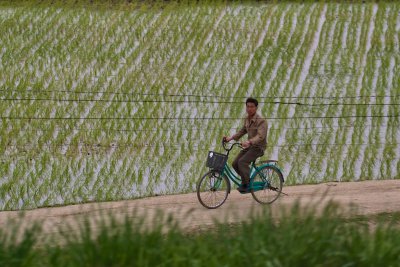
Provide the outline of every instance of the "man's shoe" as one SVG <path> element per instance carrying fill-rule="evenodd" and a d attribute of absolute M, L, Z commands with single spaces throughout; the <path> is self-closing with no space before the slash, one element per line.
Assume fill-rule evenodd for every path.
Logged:
<path fill-rule="evenodd" d="M 249 184 L 241 184 L 238 188 L 237 190 L 242 193 L 248 192 L 249 186 Z"/>

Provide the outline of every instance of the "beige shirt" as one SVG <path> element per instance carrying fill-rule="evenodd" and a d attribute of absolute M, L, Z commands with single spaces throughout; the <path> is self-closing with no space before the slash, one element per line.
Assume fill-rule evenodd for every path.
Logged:
<path fill-rule="evenodd" d="M 246 118 L 244 122 L 244 126 L 235 134 L 232 136 L 234 140 L 238 140 L 247 133 L 248 135 L 248 139 L 251 143 L 251 147 L 252 146 L 258 147 L 265 151 L 267 142 L 266 142 L 268 127 L 267 121 L 261 117 L 261 116 L 256 113 L 253 117 L 252 119 Z"/>

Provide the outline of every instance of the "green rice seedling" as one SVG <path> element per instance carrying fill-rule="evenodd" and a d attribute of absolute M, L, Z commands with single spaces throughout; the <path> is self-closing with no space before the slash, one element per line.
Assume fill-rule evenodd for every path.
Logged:
<path fill-rule="evenodd" d="M 309 75 L 317 74 L 322 76 L 302 77 L 304 61 L 316 31 L 319 17 L 325 4 L 307 4 L 294 8 L 292 4 L 282 3 L 278 5 L 260 4 L 257 9 L 251 4 L 232 6 L 201 5 L 188 12 L 188 7 L 153 10 L 150 6 L 144 11 L 138 10 L 114 13 L 116 9 L 98 10 L 94 6 L 90 8 L 64 7 L 53 9 L 43 6 L 35 8 L 34 12 L 28 8 L 12 18 L 19 23 L 5 24 L 12 33 L 7 41 L 6 46 L 15 48 L 12 53 L 6 52 L 2 58 L 2 65 L 16 66 L 4 78 L 9 87 L 17 86 L 19 91 L 30 88 L 64 91 L 97 91 L 126 93 L 199 94 L 230 96 L 244 96 L 251 87 L 255 95 L 293 96 L 298 83 L 303 80 L 300 96 L 321 95 L 351 96 L 355 93 L 367 94 L 376 81 L 376 93 L 385 94 L 389 85 L 380 73 L 392 73 L 392 88 L 396 88 L 396 66 L 391 63 L 390 54 L 378 54 L 386 48 L 396 47 L 396 5 L 391 6 L 392 12 L 379 7 L 375 15 L 375 29 L 371 36 L 371 45 L 367 55 L 366 44 L 368 40 L 374 5 L 352 5 L 327 4 L 326 20 L 322 28 L 318 45 L 310 64 Z M 73 144 L 67 150 L 69 159 L 80 155 L 75 145 L 82 139 L 91 144 L 107 144 L 113 141 L 120 143 L 140 143 L 148 138 L 169 142 L 188 137 L 193 139 L 205 135 L 198 132 L 188 131 L 166 134 L 154 131 L 148 134 L 142 130 L 150 127 L 155 121 L 145 120 L 140 122 L 135 120 L 112 121 L 94 120 L 77 121 L 71 120 L 42 122 L 38 120 L 35 124 L 43 124 L 50 132 L 22 127 L 23 121 L 14 122 L 11 128 L 1 128 L 5 135 L 14 136 L 15 144 L 25 146 L 27 141 L 39 143 L 34 153 L 40 153 L 46 141 L 55 136 L 55 140 L 49 143 L 63 144 L 67 141 Z M 168 114 L 172 116 L 188 117 L 192 115 L 189 109 L 195 106 L 198 116 L 221 117 L 231 114 L 235 117 L 242 117 L 243 110 L 239 105 L 168 104 L 159 102 L 126 108 L 113 100 L 125 99 L 119 95 L 56 93 L 49 92 L 36 95 L 31 91 L 24 96 L 60 99 L 78 97 L 102 100 L 98 103 L 55 103 L 48 101 L 48 107 L 41 107 L 42 102 L 32 101 L 26 107 L 20 103 L 9 111 L 19 115 L 49 116 L 55 110 L 55 117 L 130 117 L 159 117 Z M 398 108 L 335 106 L 317 108 L 296 108 L 296 116 L 348 115 L 359 115 L 395 113 Z M 330 131 L 325 130 L 313 140 L 320 142 L 327 142 L 334 139 L 338 143 L 363 142 L 361 129 Z M 310 139 L 310 133 L 282 131 L 271 134 L 271 145 L 285 132 L 284 143 L 297 142 Z M 353 147 L 338 147 L 342 154 L 351 154 L 352 162 L 384 151 L 376 147 L 354 153 Z M 279 120 L 270 122 L 279 129 L 287 127 L 297 127 L 306 121 Z M 267 109 L 268 116 L 285 117 L 291 110 L 290 106 L 280 106 L 271 110 Z M 223 124 L 213 121 L 195 122 L 200 128 L 224 128 Z M 126 127 L 139 130 L 137 135 L 111 131 L 109 127 L 119 129 Z M 220 133 L 214 130 L 207 132 L 207 142 L 212 145 Z M 337 124 L 352 124 L 362 120 L 348 118 L 335 120 Z M 320 159 L 312 162 L 310 175 L 316 177 L 314 172 L 324 161 Z M 26 34 L 23 29 L 11 26 L 27 24 L 36 34 Z M 77 130 L 54 131 L 57 124 L 64 124 Z M 259 39 L 268 19 L 270 23 L 263 42 L 259 44 Z M 381 134 L 373 130 L 368 133 L 368 143 L 373 141 Z M 288 156 L 289 161 L 296 162 L 295 157 L 305 162 L 304 152 L 298 152 L 296 157 Z M 16 63 L 11 55 L 28 55 L 26 60 Z M 335 159 L 329 164 L 340 165 L 341 156 L 335 153 Z M 159 155 L 162 147 L 156 144 L 150 150 Z M 321 147 L 319 151 L 323 156 L 330 151 L 330 147 Z M 66 150 L 52 146 L 51 151 L 60 154 Z M 123 148 L 122 157 L 129 157 L 130 148 Z M 23 69 L 26 79 L 19 79 L 18 69 Z M 378 127 L 382 120 L 372 120 L 374 127 Z M 378 59 L 381 59 L 379 74 L 376 69 Z M 193 140 L 189 147 L 198 146 L 199 142 Z M 168 98 L 151 96 L 147 98 L 163 100 Z M 336 21 L 330 20 L 336 13 L 340 14 Z M 370 103 L 371 99 L 364 99 L 354 101 Z M 97 149 L 95 153 L 106 155 L 105 151 Z M 369 168 L 363 159 L 361 169 Z M 70 40 L 70 46 L 63 45 L 63 40 Z M 174 156 L 174 162 L 182 161 L 178 156 Z M 330 121 L 323 125 L 329 127 L 334 122 Z M 120 61 L 114 60 L 113 56 L 125 59 Z M 194 160 L 193 167 L 202 165 Z M 232 28 L 239 29 L 241 33 L 233 32 Z M 8 110 L 5 106 L 0 105 L 0 110 Z M 156 122 L 157 127 L 167 122 Z M 173 155 L 183 152 L 175 149 Z M 355 172 L 349 168 L 349 177 Z M 104 129 L 92 131 L 91 127 Z M 15 42 L 18 38 L 27 42 Z M 305 151 L 313 151 L 308 147 L 304 147 Z M 159 168 L 167 168 L 168 164 L 164 164 Z M 90 179 L 98 179 L 94 173 Z M 81 45 L 90 42 L 93 46 Z M 331 33 L 334 44 L 330 44 Z M 348 13 L 342 17 L 342 10 Z M 239 79 L 245 71 L 244 79 Z M 284 24 L 280 25 L 284 15 Z M 380 98 L 377 103 L 384 103 Z M 39 24 L 48 26 L 40 28 Z M 160 160 L 161 155 L 154 160 Z"/>

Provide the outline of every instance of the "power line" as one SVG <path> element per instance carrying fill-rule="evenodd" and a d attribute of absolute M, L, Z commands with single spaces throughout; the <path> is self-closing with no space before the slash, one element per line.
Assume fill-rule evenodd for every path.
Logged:
<path fill-rule="evenodd" d="M 47 147 L 64 147 L 73 148 L 77 147 L 84 148 L 89 148 L 102 150 L 106 150 L 120 148 L 143 148 L 147 147 L 160 148 L 171 148 L 185 146 L 185 149 L 189 149 L 195 147 L 208 147 L 210 144 L 205 145 L 201 144 L 191 144 L 181 143 L 167 144 L 161 143 L 157 144 L 151 143 L 123 143 L 106 145 L 96 144 L 74 143 L 60 143 L 56 144 L 43 144 L 40 146 Z M 396 146 L 400 145 L 400 143 L 389 143 L 384 142 L 380 143 L 299 143 L 276 145 L 267 145 L 268 148 L 276 147 L 280 147 L 282 148 L 286 147 L 317 146 L 376 146 L 374 145 Z M 32 146 L 38 147 L 38 144 L 28 144 L 24 145 L 6 145 L 3 147 L 10 148 L 32 148 Z"/>
<path fill-rule="evenodd" d="M 38 160 L 38 155 L 37 153 L 34 155 L 13 155 L 5 157 L 0 157 L 0 163 L 5 164 L 20 162 L 24 162 L 29 163 L 35 160 Z M 308 153 L 310 156 L 308 163 L 312 162 L 312 161 L 324 159 L 320 156 L 321 152 L 313 151 L 300 150 L 296 150 L 296 152 L 301 153 Z M 331 155 L 333 158 L 338 156 L 343 157 L 344 155 L 348 155 L 354 153 L 352 150 L 348 151 L 342 151 L 339 156 L 336 151 L 324 151 L 323 154 L 325 157 Z M 159 167 L 159 163 L 148 161 L 147 158 L 143 158 L 147 161 L 146 165 L 140 165 L 148 167 L 150 166 L 155 168 Z M 304 159 L 298 161 L 292 160 L 290 165 L 293 169 L 295 166 L 299 166 L 300 162 L 304 162 Z M 89 157 L 93 155 L 99 154 L 95 152 L 86 152 L 86 151 L 80 154 L 82 155 L 85 154 L 89 156 Z M 190 152 L 204 152 L 204 149 L 191 149 Z M 172 163 L 172 167 L 173 166 L 180 163 Z M 266 158 L 265 156 L 259 159 L 263 160 Z M 64 155 L 67 157 L 72 158 L 70 155 Z M 154 157 L 152 154 L 148 157 Z M 398 158 L 394 158 L 394 160 L 398 160 Z M 286 160 L 278 160 L 284 162 Z M 311 154 L 310 152 L 316 152 Z M 285 153 L 284 151 L 280 153 Z"/>
<path fill-rule="evenodd" d="M 25 93 L 33 93 L 37 94 L 44 93 L 57 93 L 80 94 L 97 94 L 118 95 L 141 96 L 148 96 L 171 97 L 186 97 L 209 98 L 237 99 L 245 99 L 251 96 L 230 96 L 215 95 L 195 94 L 176 94 L 154 93 L 128 92 L 117 92 L 95 91 L 79 91 L 57 90 L 32 90 L 22 91 L 12 90 L 0 89 L 0 92 Z M 272 99 L 276 98 L 285 99 L 343 99 L 366 98 L 395 98 L 400 97 L 400 94 L 396 95 L 369 95 L 347 96 L 278 96 L 274 95 L 264 96 L 252 96 L 253 97 L 259 99 Z"/>
<path fill-rule="evenodd" d="M 74 130 L 87 132 L 85 131 L 114 132 L 122 132 L 124 133 L 131 132 L 135 133 L 140 132 L 162 132 L 185 131 L 197 131 L 201 130 L 205 131 L 216 130 L 238 130 L 237 127 L 224 128 L 220 127 L 200 127 L 196 126 L 188 127 L 183 126 L 183 127 L 158 128 L 146 129 L 127 129 L 105 128 L 83 127 L 81 128 L 69 127 L 66 125 L 63 127 L 57 127 L 51 128 L 47 127 L 43 127 L 43 125 L 37 125 L 37 127 L 30 124 L 28 125 L 24 125 L 20 130 L 28 130 L 25 128 L 34 128 L 39 131 L 40 130 L 46 131 L 47 130 L 65 130 L 74 131 Z M 379 128 L 400 127 L 396 125 L 340 125 L 334 125 L 332 126 L 320 126 L 298 127 L 289 127 L 271 128 L 267 130 L 270 131 L 295 130 L 312 130 L 321 129 L 350 128 Z"/>
<path fill-rule="evenodd" d="M 95 102 L 118 103 L 177 103 L 212 104 L 243 104 L 243 101 L 221 101 L 199 100 L 164 100 L 150 99 L 152 100 L 144 99 L 134 99 L 124 100 L 116 99 L 118 100 L 96 99 L 66 99 L 44 98 L 2 98 L 0 101 L 41 101 L 64 102 Z M 294 102 L 272 101 L 259 101 L 259 103 L 268 104 L 296 105 L 301 106 L 318 106 L 316 107 L 325 106 L 400 106 L 400 103 L 310 103 Z"/>
<path fill-rule="evenodd" d="M 108 151 L 112 150 L 116 153 L 121 153 L 119 151 L 126 149 L 130 150 L 134 149 L 161 149 L 159 148 L 182 152 L 182 150 L 190 153 L 193 152 L 202 152 L 206 151 L 210 144 L 202 145 L 204 144 L 190 144 L 190 145 L 183 143 L 165 144 L 163 143 L 159 144 L 149 143 L 123 143 L 107 145 L 92 144 L 74 143 L 65 144 L 59 143 L 61 144 L 43 144 L 39 147 L 37 144 L 21 145 L 6 145 L 6 148 L 14 148 L 19 150 L 23 149 L 26 151 L 18 152 L 8 151 L 7 158 L 0 159 L 3 163 L 8 162 L 16 157 L 20 159 L 21 155 L 25 157 L 29 156 L 29 160 L 33 160 L 32 155 L 38 155 L 44 152 L 56 153 L 58 149 L 71 149 L 75 150 L 78 149 L 80 154 L 93 155 L 98 155 L 102 153 L 101 151 Z M 381 143 L 299 143 L 276 145 L 268 145 L 267 150 L 276 147 L 281 148 L 280 153 L 286 153 L 285 151 L 295 147 L 299 148 L 302 147 L 326 147 L 361 146 L 382 146 L 386 147 L 391 146 L 399 147 L 400 143 L 389 143 L 383 142 Z M 329 150 L 321 152 L 313 150 L 296 149 L 295 153 L 321 154 L 325 155 L 330 154 L 334 155 L 337 154 L 336 150 Z M 63 155 L 64 156 L 69 157 L 67 150 Z M 350 154 L 351 151 L 348 151 L 344 154 Z"/>
<path fill-rule="evenodd" d="M 150 100 L 146 99 L 122 100 L 116 99 L 118 100 L 96 99 L 62 99 L 40 98 L 4 98 L 0 100 L 1 101 L 42 101 L 65 102 L 95 102 L 118 103 L 187 103 L 218 104 L 243 104 L 243 101 L 220 101 L 198 100 L 162 100 L 152 99 Z M 258 103 L 275 104 L 301 105 L 303 105 L 302 103 L 294 102 L 266 101 L 261 101 Z M 395 105 L 400 105 L 399 103 Z"/>
<path fill-rule="evenodd" d="M 199 117 L 181 117 L 183 118 L 175 117 L 85 117 L 87 118 L 81 117 L 34 117 L 12 116 L 1 116 L 0 119 L 5 120 L 178 120 L 176 121 L 185 120 L 238 120 L 242 120 L 246 118 L 242 117 L 243 118 L 236 117 Z M 333 116 L 308 116 L 286 117 L 263 117 L 263 119 L 272 120 L 282 120 L 305 119 L 327 119 L 362 118 L 399 118 L 400 115 L 396 114 L 397 115 L 355 115 Z"/>

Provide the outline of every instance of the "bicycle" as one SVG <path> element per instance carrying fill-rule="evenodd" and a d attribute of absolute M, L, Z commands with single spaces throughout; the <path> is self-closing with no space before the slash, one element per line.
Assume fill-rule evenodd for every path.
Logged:
<path fill-rule="evenodd" d="M 226 154 L 217 153 L 213 151 L 209 151 L 206 165 L 209 169 L 209 171 L 199 179 L 197 186 L 197 196 L 200 203 L 205 207 L 209 209 L 215 209 L 221 206 L 226 200 L 231 190 L 231 180 L 235 185 L 240 186 L 241 182 L 241 178 L 237 176 L 233 170 L 228 166 L 227 161 L 230 151 L 236 146 L 242 148 L 239 142 L 233 143 L 230 147 L 226 147 L 227 143 L 223 138 L 222 145 L 226 152 Z M 257 166 L 256 160 L 251 163 L 250 179 L 249 190 L 245 192 L 241 192 L 242 194 L 251 193 L 254 199 L 261 204 L 271 204 L 279 197 L 282 192 L 282 188 L 284 181 L 283 175 L 275 160 L 260 161 L 261 166 Z"/>

